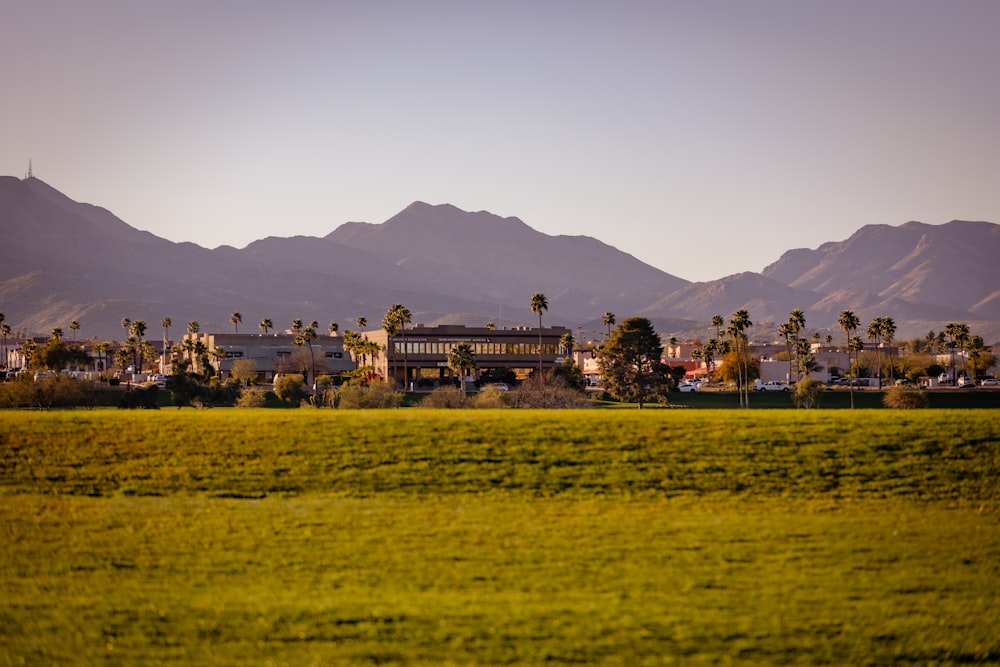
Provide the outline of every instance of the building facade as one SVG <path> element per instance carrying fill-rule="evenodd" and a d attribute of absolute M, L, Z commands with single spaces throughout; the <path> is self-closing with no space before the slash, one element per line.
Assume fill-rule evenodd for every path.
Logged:
<path fill-rule="evenodd" d="M 476 363 L 476 376 L 487 370 L 505 370 L 513 372 L 520 380 L 526 378 L 535 370 L 555 367 L 572 353 L 561 346 L 560 339 L 571 331 L 566 327 L 496 329 L 467 327 L 463 325 L 447 325 L 428 327 L 419 324 L 391 337 L 383 330 L 364 331 L 359 335 L 377 344 L 381 351 L 373 363 L 375 374 L 409 388 L 456 379 L 456 374 L 449 368 L 448 355 L 455 346 L 464 343 L 471 347 Z"/>
<path fill-rule="evenodd" d="M 317 374 L 330 373 L 335 374 L 353 370 L 355 365 L 351 354 L 344 349 L 343 338 L 338 336 L 320 336 L 309 345 L 295 345 L 295 335 L 282 333 L 274 334 L 230 334 L 196 333 L 185 335 L 184 340 L 201 341 L 210 352 L 209 357 L 218 374 L 224 379 L 231 375 L 234 363 L 241 360 L 253 361 L 258 378 L 261 382 L 272 382 L 276 373 L 303 373 L 309 383 L 315 378 L 310 377 L 314 365 Z"/>

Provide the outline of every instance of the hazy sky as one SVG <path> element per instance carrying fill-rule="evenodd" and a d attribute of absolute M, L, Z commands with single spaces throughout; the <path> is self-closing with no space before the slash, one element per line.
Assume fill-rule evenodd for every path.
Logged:
<path fill-rule="evenodd" d="M 0 175 L 23 176 L 31 159 L 35 175 L 75 199 L 106 207 L 130 224 L 172 240 L 241 247 L 262 236 L 325 235 L 346 221 L 383 222 L 415 200 L 516 217 L 546 234 L 590 235 L 687 280 L 710 280 L 743 270 L 758 271 L 788 249 L 841 240 L 865 224 L 943 223 L 953 219 L 1000 220 L 1000 3 L 996 0 L 734 0 L 494 1 L 4 0 L 0 3 Z"/>

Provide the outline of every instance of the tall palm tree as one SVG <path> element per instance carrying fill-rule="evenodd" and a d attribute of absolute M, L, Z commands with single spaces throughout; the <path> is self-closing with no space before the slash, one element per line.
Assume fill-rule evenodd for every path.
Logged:
<path fill-rule="evenodd" d="M 315 366 L 315 362 L 311 343 L 318 338 L 315 328 L 311 326 L 302 329 L 297 333 L 293 341 L 295 345 L 300 346 L 304 344 L 308 346 L 310 357 L 311 373 L 314 401 L 315 402 L 316 381 Z"/>
<path fill-rule="evenodd" d="M 73 341 L 76 342 L 76 334 L 80 328 L 80 323 L 76 320 L 72 320 L 69 325 L 69 329 L 71 330 L 73 337 Z"/>
<path fill-rule="evenodd" d="M 125 337 L 128 337 L 131 326 L 131 322 L 130 318 L 126 317 L 121 320 L 121 326 L 125 332 Z"/>
<path fill-rule="evenodd" d="M 170 329 L 172 325 L 172 319 L 168 316 L 166 316 L 161 319 L 161 326 L 163 330 L 163 338 L 162 353 L 166 355 L 169 340 L 168 334 Z"/>
<path fill-rule="evenodd" d="M 237 312 L 233 312 L 228 321 L 234 325 L 234 333 L 238 334 L 238 325 L 242 323 L 242 317 L 241 313 Z"/>
<path fill-rule="evenodd" d="M 896 325 L 892 317 L 885 316 L 880 319 L 880 332 L 883 342 L 886 346 L 888 358 L 888 367 L 891 380 L 895 380 L 894 373 L 894 367 L 892 357 L 892 345 L 896 331 Z"/>
<path fill-rule="evenodd" d="M 412 321 L 412 315 L 410 310 L 401 304 L 396 304 L 391 305 L 383 319 L 383 328 L 386 330 L 389 337 L 399 334 L 401 338 L 401 344 L 403 355 L 403 383 L 404 391 L 407 386 L 408 380 L 408 362 L 406 345 L 405 340 L 405 325 Z M 393 348 L 391 341 L 387 344 L 389 349 Z"/>
<path fill-rule="evenodd" d="M 6 368 L 8 360 L 7 355 L 7 340 L 11 333 L 11 326 L 3 321 L 0 325 L 0 336 L 2 336 L 2 358 L 0 358 L 1 366 Z"/>
<path fill-rule="evenodd" d="M 187 326 L 187 330 L 189 334 L 196 334 L 200 332 L 200 325 L 198 321 L 191 320 Z"/>
<path fill-rule="evenodd" d="M 262 318 L 259 324 L 259 327 L 263 332 L 265 336 L 269 330 L 273 328 L 273 323 L 271 319 L 267 318 Z"/>
<path fill-rule="evenodd" d="M 130 329 L 131 336 L 136 340 L 134 347 L 133 361 L 136 373 L 141 373 L 145 361 L 142 348 L 143 341 L 147 328 L 146 323 L 142 320 L 136 320 L 132 322 Z"/>
<path fill-rule="evenodd" d="M 358 327 L 362 332 L 366 330 L 367 324 L 367 318 L 363 316 L 359 316 L 356 320 L 356 323 Z"/>
<path fill-rule="evenodd" d="M 51 339 L 56 340 L 56 341 L 61 340 L 64 334 L 63 329 L 57 327 L 52 329 L 51 334 Z"/>
<path fill-rule="evenodd" d="M 615 313 L 608 311 L 603 315 L 602 320 L 602 324 L 607 327 L 607 336 L 610 340 L 611 331 L 611 327 L 616 323 Z"/>
<path fill-rule="evenodd" d="M 485 326 L 488 330 L 492 331 L 496 329 L 496 325 L 494 321 L 492 320 L 491 320 L 486 322 Z"/>
<path fill-rule="evenodd" d="M 860 325 L 860 320 L 851 310 L 843 310 L 838 319 L 838 324 L 845 333 L 846 339 L 846 347 L 848 354 L 848 373 L 851 409 L 854 409 L 853 382 L 853 365 L 851 360 L 852 346 L 852 334 Z"/>
<path fill-rule="evenodd" d="M 746 331 L 754 325 L 749 317 L 748 311 L 744 309 L 738 309 L 730 320 L 729 331 L 737 357 L 737 363 L 741 365 L 738 374 L 740 389 L 741 407 L 749 409 L 749 343 Z"/>
<path fill-rule="evenodd" d="M 333 321 L 328 324 L 328 329 L 330 336 L 336 336 L 339 330 L 339 323 Z"/>
<path fill-rule="evenodd" d="M 869 325 L 866 330 L 866 334 L 869 339 L 873 341 L 876 354 L 876 359 L 878 384 L 878 388 L 881 389 L 882 370 L 880 357 L 881 347 L 881 334 L 882 328 L 881 317 L 876 317 Z"/>
<path fill-rule="evenodd" d="M 716 336 L 719 340 L 723 340 L 725 322 L 724 318 L 720 315 L 713 315 L 712 320 L 712 326 L 716 332 Z"/>
<path fill-rule="evenodd" d="M 539 321 L 539 326 L 538 335 L 539 375 L 541 374 L 542 368 L 542 314 L 547 311 L 549 306 L 547 298 L 543 293 L 537 292 L 531 297 L 530 306 L 532 312 L 538 315 Z"/>
<path fill-rule="evenodd" d="M 564 354 L 572 354 L 574 347 L 575 343 L 574 338 L 571 333 L 568 332 L 563 334 L 560 338 L 560 346 Z"/>
<path fill-rule="evenodd" d="M 793 358 L 792 351 L 794 331 L 791 323 L 786 321 L 779 325 L 778 330 L 779 335 L 783 337 L 786 345 L 786 349 L 788 356 L 788 381 L 791 382 L 792 374 L 792 364 Z"/>
<path fill-rule="evenodd" d="M 295 318 L 292 322 L 291 329 L 292 333 L 297 335 L 299 333 L 303 330 L 304 326 L 301 318 Z"/>
<path fill-rule="evenodd" d="M 459 381 L 463 398 L 466 396 L 466 384 L 465 379 L 469 371 L 476 367 L 475 355 L 470 344 L 466 343 L 459 343 L 451 348 L 448 353 L 448 364 L 451 369 L 459 375 Z"/>
<path fill-rule="evenodd" d="M 949 322 L 946 326 L 944 330 L 945 335 L 950 339 L 948 346 L 951 351 L 952 381 L 953 386 L 957 383 L 957 366 L 955 360 L 956 349 L 960 349 L 964 350 L 969 341 L 970 331 L 969 326 L 964 323 Z"/>

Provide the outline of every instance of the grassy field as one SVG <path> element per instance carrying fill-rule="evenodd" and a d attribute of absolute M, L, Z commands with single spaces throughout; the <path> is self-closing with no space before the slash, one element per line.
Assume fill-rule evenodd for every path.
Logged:
<path fill-rule="evenodd" d="M 595 665 L 728 664 L 1000 664 L 1000 413 L 991 410 L 875 411 L 666 410 L 634 411 L 257 411 L 250 410 L 0 412 L 0 664 L 406 665 L 591 664 Z"/>

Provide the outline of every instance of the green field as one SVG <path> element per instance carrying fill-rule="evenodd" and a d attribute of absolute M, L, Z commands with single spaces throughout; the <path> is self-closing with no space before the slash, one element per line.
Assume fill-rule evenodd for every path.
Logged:
<path fill-rule="evenodd" d="M 993 410 L 815 410 L 337 411 L 219 410 L 0 412 L 0 664 L 401 665 L 591 664 L 596 665 L 729 664 L 1000 664 L 1000 412 Z"/>

